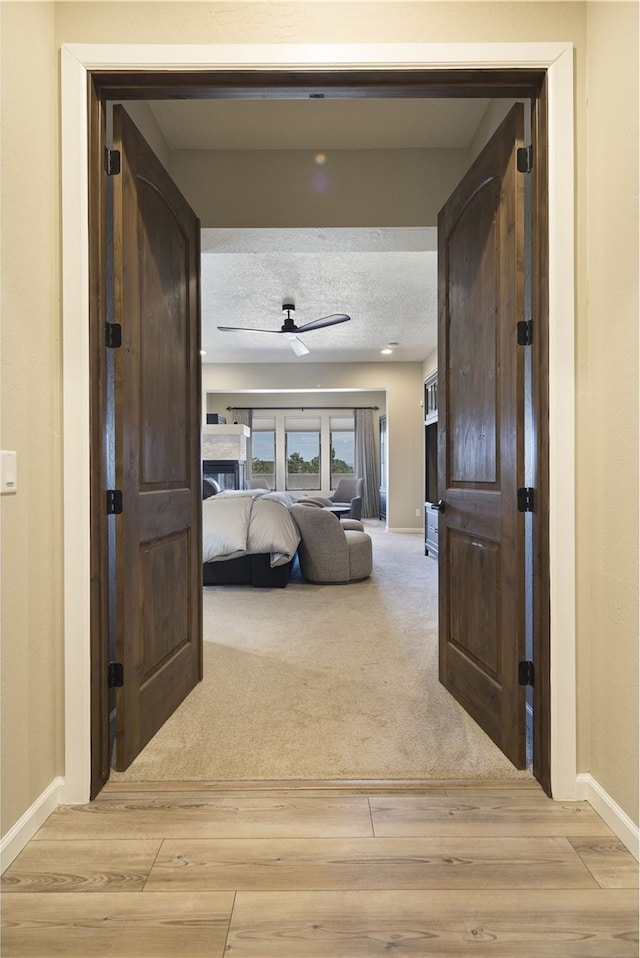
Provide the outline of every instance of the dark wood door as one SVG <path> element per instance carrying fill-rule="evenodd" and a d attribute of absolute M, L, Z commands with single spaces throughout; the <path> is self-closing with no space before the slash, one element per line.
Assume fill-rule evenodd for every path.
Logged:
<path fill-rule="evenodd" d="M 525 689 L 518 684 L 518 664 L 525 652 L 524 591 L 524 517 L 517 509 L 517 489 L 524 485 L 523 388 L 523 347 L 517 344 L 517 321 L 524 319 L 524 175 L 517 171 L 516 151 L 523 139 L 523 107 L 516 104 L 441 211 L 438 222 L 439 248 L 439 485 L 445 511 L 440 513 L 440 623 L 439 658 L 440 680 L 517 767 L 525 767 Z"/>
<path fill-rule="evenodd" d="M 123 494 L 123 510 L 116 520 L 116 651 L 124 671 L 124 685 L 117 690 L 115 767 L 124 770 L 202 677 L 201 500 L 200 427 L 201 386 L 200 365 L 199 221 L 124 110 L 115 106 L 113 117 L 113 145 L 121 154 L 121 174 L 114 177 L 114 319 L 122 326 L 122 346 L 115 351 L 115 439 L 116 483 Z"/>

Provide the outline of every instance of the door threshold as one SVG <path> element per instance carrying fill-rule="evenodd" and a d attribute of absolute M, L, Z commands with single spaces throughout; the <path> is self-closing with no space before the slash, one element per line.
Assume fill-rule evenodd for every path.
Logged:
<path fill-rule="evenodd" d="M 532 777 L 528 777 L 505 779 L 439 779 L 417 780 L 380 779 L 362 780 L 251 780 L 206 782 L 196 781 L 179 781 L 107 782 L 97 797 L 101 799 L 110 799 L 122 794 L 137 794 L 183 792 L 233 793 L 244 792 L 349 793 L 353 794 L 375 792 L 416 792 L 439 791 L 447 789 L 500 790 L 541 790 L 538 782 Z"/>

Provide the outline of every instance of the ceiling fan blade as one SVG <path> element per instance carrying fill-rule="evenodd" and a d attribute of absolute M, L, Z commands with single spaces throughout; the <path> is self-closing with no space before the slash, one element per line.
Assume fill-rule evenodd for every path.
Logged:
<path fill-rule="evenodd" d="M 346 322 L 350 320 L 350 316 L 343 314 L 334 314 L 312 321 L 300 326 L 298 326 L 296 332 L 310 331 L 311 330 L 334 325 Z"/>
<path fill-rule="evenodd" d="M 285 338 L 296 355 L 300 356 L 308 354 L 310 351 L 302 341 L 294 334 L 286 333 Z"/>
<path fill-rule="evenodd" d="M 217 329 L 223 331 L 249 331 L 253 332 L 276 333 L 280 333 L 282 330 L 262 329 L 255 328 L 237 327 L 217 326 Z"/>

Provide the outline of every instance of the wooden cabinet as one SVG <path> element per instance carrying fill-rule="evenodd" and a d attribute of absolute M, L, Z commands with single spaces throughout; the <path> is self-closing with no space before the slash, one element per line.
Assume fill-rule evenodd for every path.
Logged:
<path fill-rule="evenodd" d="M 425 555 L 432 556 L 438 558 L 438 540 L 439 518 L 439 513 L 432 509 L 429 503 L 425 503 Z"/>
<path fill-rule="evenodd" d="M 438 513 L 431 508 L 431 504 L 438 501 L 438 407 L 438 391 L 437 370 L 424 381 L 424 446 L 425 468 L 424 478 L 425 486 L 425 555 L 438 557 Z"/>

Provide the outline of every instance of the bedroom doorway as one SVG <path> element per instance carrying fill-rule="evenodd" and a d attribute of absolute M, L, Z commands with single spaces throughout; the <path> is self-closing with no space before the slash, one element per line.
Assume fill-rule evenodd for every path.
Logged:
<path fill-rule="evenodd" d="M 539 106 L 544 106 L 544 98 L 539 99 L 541 75 L 523 77 L 521 73 L 516 76 L 505 76 L 496 87 L 504 96 L 505 90 L 522 92 L 524 87 L 528 96 L 533 95 L 534 101 Z M 101 714 L 103 718 L 97 725 L 94 732 L 94 758 L 96 758 L 94 783 L 98 783 L 103 774 L 105 753 L 104 742 L 99 742 L 100 735 L 104 739 L 104 689 L 99 688 L 95 695 L 96 715 Z M 537 580 L 541 587 L 538 593 L 537 641 L 541 651 L 540 661 L 544 661 L 544 644 L 549 639 L 545 626 L 546 617 L 544 613 L 546 593 L 544 585 L 547 579 L 545 560 L 543 560 L 538 571 Z M 536 195 L 540 210 L 544 207 L 544 193 L 541 188 L 544 183 L 544 172 L 546 168 L 544 142 L 544 117 L 538 108 L 536 115 L 538 124 L 537 128 L 536 155 L 539 160 L 538 171 L 536 175 Z M 128 91 L 121 83 L 106 75 L 97 79 L 96 92 L 94 103 L 95 115 L 99 116 L 101 103 L 106 99 L 113 98 L 113 83 L 118 88 L 118 98 L 125 99 L 133 94 L 133 88 Z M 545 741 L 548 746 L 548 738 L 544 733 L 545 717 L 548 717 L 548 700 L 541 700 L 542 707 L 536 710 L 537 721 L 541 723 L 543 733 L 538 739 L 540 747 L 537 753 L 540 763 L 537 770 L 537 777 L 545 779 L 544 765 L 548 769 L 548 750 L 545 758 Z M 94 621 L 98 628 L 98 635 L 102 634 L 102 639 L 95 646 L 96 663 L 105 662 L 104 623 L 100 621 L 100 616 L 104 611 L 104 607 L 98 605 L 94 610 L 96 617 Z M 381 88 L 385 89 L 385 95 L 397 95 L 400 74 L 393 74 L 378 78 Z M 534 246 L 534 258 L 538 267 L 544 258 L 543 253 L 547 235 L 542 225 L 536 234 Z M 166 86 L 158 86 L 158 81 L 151 76 L 146 77 L 145 96 L 166 95 Z M 354 95 L 362 95 L 361 74 L 347 77 L 340 75 L 341 81 L 353 87 Z M 543 281 L 536 288 L 536 295 L 539 299 L 538 305 L 542 307 L 540 315 L 544 315 L 545 290 Z M 404 79 L 414 91 L 416 83 L 422 84 L 423 92 L 428 86 L 423 75 L 418 78 L 412 73 L 410 80 Z M 99 295 L 94 298 L 93 305 L 94 317 L 98 318 L 102 312 L 102 303 Z M 545 541 L 544 521 L 539 523 L 537 534 L 539 544 Z M 541 388 L 537 400 L 538 409 L 544 408 L 546 390 Z M 223 77 L 219 87 L 214 85 L 210 88 L 214 96 L 220 94 L 221 87 L 228 83 L 228 79 Z M 96 492 L 102 488 L 100 470 L 95 470 L 94 479 Z M 277 80 L 291 91 L 292 79 L 284 75 Z M 541 334 L 537 355 L 539 362 L 544 352 L 544 338 Z M 92 127 L 98 134 L 95 145 L 101 143 L 101 128 L 99 122 Z M 274 74 L 270 75 L 262 81 L 272 89 L 274 84 Z M 318 78 L 310 74 L 308 81 L 314 80 L 314 87 L 318 85 Z M 135 96 L 140 97 L 140 83 L 135 86 Z M 543 679 L 536 692 L 539 697 L 542 693 Z M 93 264 L 100 261 L 99 250 L 93 250 L 97 256 Z M 96 677 L 100 685 L 100 668 L 96 667 Z M 94 174 L 98 174 L 98 165 L 95 161 L 93 166 Z M 536 552 L 540 556 L 547 555 L 546 550 Z M 94 212 L 99 220 L 100 210 L 95 208 Z M 101 157 L 102 151 L 98 150 L 93 155 Z M 176 86 L 171 91 L 178 95 Z M 544 488 L 541 490 L 544 503 Z M 99 554 L 100 543 L 96 542 Z M 308 95 L 306 91 L 302 91 L 301 95 Z M 99 760 L 102 756 L 102 766 Z M 255 81 L 254 74 L 251 81 Z"/>

